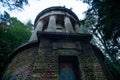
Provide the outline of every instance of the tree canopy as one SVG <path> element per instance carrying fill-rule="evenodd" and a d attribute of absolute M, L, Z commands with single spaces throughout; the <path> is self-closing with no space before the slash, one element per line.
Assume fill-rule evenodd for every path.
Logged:
<path fill-rule="evenodd" d="M 106 48 L 106 52 L 109 53 L 110 56 L 114 58 L 118 57 L 116 55 L 117 52 L 119 52 L 120 46 L 120 22 L 119 24 L 120 18 L 120 7 L 118 3 L 117 5 L 117 1 L 119 0 L 116 1 L 110 0 L 84 0 L 83 1 L 88 3 L 91 4 L 91 8 L 90 6 L 89 10 L 87 10 L 86 15 L 86 19 L 82 21 L 87 22 L 86 24 L 85 24 L 87 28 L 88 26 L 91 31 L 92 29 L 92 33 L 98 38 L 102 40 L 99 41 L 103 44 L 104 44 L 104 47 L 109 49 L 108 51 Z M 90 25 L 87 25 L 88 24 Z"/>
<path fill-rule="evenodd" d="M 108 62 L 112 62 L 109 64 L 113 66 L 111 67 L 114 67 L 114 71 L 118 72 L 119 73 L 112 72 L 116 75 L 120 74 L 120 67 L 119 69 L 120 65 L 120 21 L 119 23 L 120 19 L 120 9 L 119 0 L 83 0 L 83 2 L 87 3 L 91 6 L 90 7 L 86 12 L 86 18 L 82 21 L 81 22 L 83 26 L 87 28 L 88 31 L 92 34 L 93 34 L 95 42 L 96 45 L 101 48 L 101 49 L 106 57 L 106 59 L 110 59 L 109 60 Z M 118 75 L 117 77 L 119 77 Z"/>
<path fill-rule="evenodd" d="M 24 5 L 27 5 L 28 4 L 28 0 L 0 0 L 1 3 L 3 7 L 6 7 L 10 10 L 18 9 L 22 9 Z"/>

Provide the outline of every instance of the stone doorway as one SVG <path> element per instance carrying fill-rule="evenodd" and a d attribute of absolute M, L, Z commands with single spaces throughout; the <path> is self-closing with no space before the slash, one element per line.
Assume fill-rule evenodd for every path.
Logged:
<path fill-rule="evenodd" d="M 77 56 L 60 56 L 58 57 L 59 65 L 59 76 L 60 80 L 81 80 L 80 77 L 80 73 L 79 64 Z"/>

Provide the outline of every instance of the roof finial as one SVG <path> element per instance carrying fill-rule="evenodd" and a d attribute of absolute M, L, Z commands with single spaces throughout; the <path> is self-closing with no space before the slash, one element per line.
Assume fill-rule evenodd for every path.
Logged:
<path fill-rule="evenodd" d="M 71 8 L 70 6 L 70 10 L 73 10 L 72 6 Z"/>
<path fill-rule="evenodd" d="M 63 7 L 65 8 L 67 6 L 64 5 Z"/>

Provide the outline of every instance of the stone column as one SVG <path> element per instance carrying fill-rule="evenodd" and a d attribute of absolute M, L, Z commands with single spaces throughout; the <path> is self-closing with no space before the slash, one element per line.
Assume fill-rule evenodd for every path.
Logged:
<path fill-rule="evenodd" d="M 74 33 L 73 27 L 71 22 L 69 18 L 70 17 L 65 17 L 64 20 L 65 31 L 69 33 Z"/>
<path fill-rule="evenodd" d="M 32 41 L 37 40 L 37 31 L 42 31 L 43 27 L 43 22 L 41 21 L 39 22 L 38 23 L 33 33 L 32 34 L 31 38 L 30 36 L 29 42 Z"/>
<path fill-rule="evenodd" d="M 51 32 L 56 32 L 56 20 L 55 16 L 50 16 L 48 26 L 46 31 Z"/>
<path fill-rule="evenodd" d="M 80 28 L 78 24 L 77 25 L 76 23 L 75 28 L 76 33 L 80 33 Z"/>

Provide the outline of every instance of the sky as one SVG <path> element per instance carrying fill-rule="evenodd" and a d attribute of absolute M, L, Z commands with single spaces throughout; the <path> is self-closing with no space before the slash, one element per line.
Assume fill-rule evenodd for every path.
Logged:
<path fill-rule="evenodd" d="M 81 2 L 83 1 L 77 0 L 27 0 L 29 1 L 29 5 L 23 7 L 25 8 L 21 11 L 16 10 L 12 11 L 9 11 L 5 8 L 0 8 L 0 10 L 1 12 L 5 10 L 7 10 L 8 14 L 9 12 L 12 17 L 16 17 L 21 21 L 24 23 L 25 23 L 29 20 L 31 20 L 33 24 L 34 22 L 34 21 L 37 15 L 43 10 L 49 7 L 56 6 L 64 6 L 69 9 L 72 8 L 72 11 L 77 15 L 79 19 L 84 19 L 84 14 L 82 13 L 88 9 L 88 5 L 84 3 Z"/>

